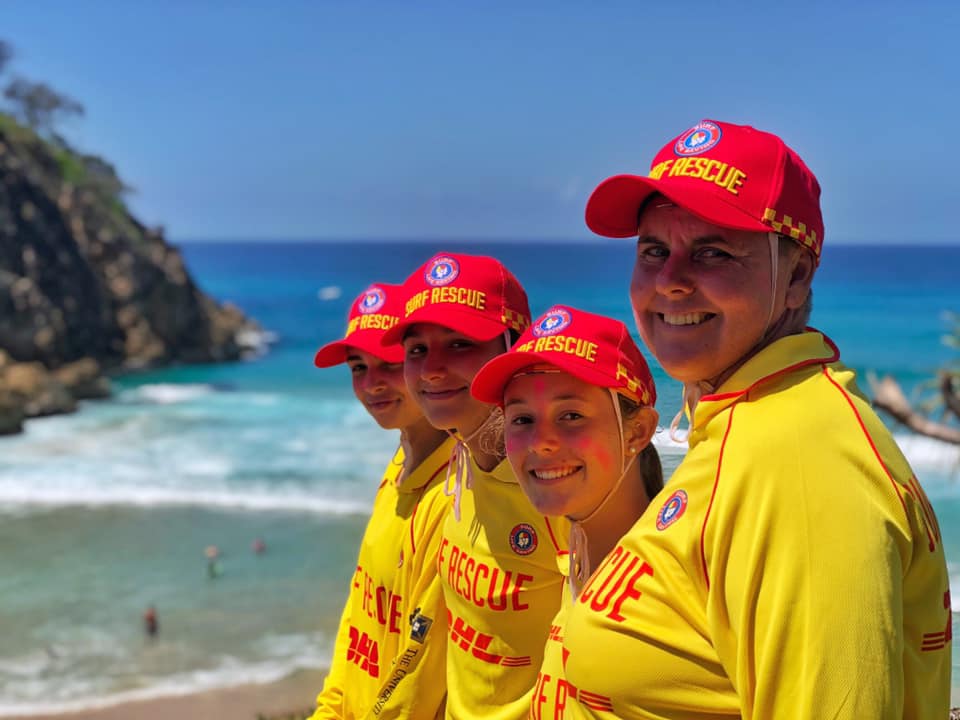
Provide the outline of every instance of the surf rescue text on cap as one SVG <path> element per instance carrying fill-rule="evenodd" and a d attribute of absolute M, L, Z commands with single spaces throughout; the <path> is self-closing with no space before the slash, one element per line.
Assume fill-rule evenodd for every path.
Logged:
<path fill-rule="evenodd" d="M 348 347 L 356 347 L 387 362 L 396 363 L 402 362 L 404 358 L 403 349 L 396 346 L 384 346 L 381 341 L 383 334 L 399 322 L 402 309 L 402 285 L 384 284 L 377 283 L 370 286 L 354 300 L 350 307 L 346 330 L 343 339 L 329 343 L 320 348 L 313 359 L 316 367 L 329 367 L 346 362 Z"/>
<path fill-rule="evenodd" d="M 434 256 L 409 276 L 403 286 L 404 301 L 400 313 L 400 322 L 386 333 L 382 340 L 386 344 L 400 344 L 407 328 L 416 323 L 432 323 L 452 329 L 478 341 L 488 341 L 509 329 L 521 333 L 530 323 L 530 312 L 526 294 L 519 282 L 498 260 L 488 257 L 443 252 Z"/>
<path fill-rule="evenodd" d="M 483 402 L 502 405 L 504 389 L 517 372 L 532 365 L 547 363 L 590 384 L 618 390 L 646 407 L 656 402 L 656 390 L 648 365 L 625 325 L 618 320 L 557 304 L 534 321 L 509 352 L 492 359 L 481 368 L 470 387 L 472 395 Z"/>
<path fill-rule="evenodd" d="M 818 181 L 800 157 L 777 136 L 751 127 L 704 119 L 666 144 L 654 158 L 648 176 L 624 174 L 608 178 L 599 184 L 586 204 L 586 223 L 593 232 L 606 237 L 628 237 L 637 235 L 639 211 L 651 193 L 660 193 L 672 202 L 714 225 L 734 229 L 762 232 L 774 232 L 790 238 L 812 251 L 819 264 L 824 233 Z"/>

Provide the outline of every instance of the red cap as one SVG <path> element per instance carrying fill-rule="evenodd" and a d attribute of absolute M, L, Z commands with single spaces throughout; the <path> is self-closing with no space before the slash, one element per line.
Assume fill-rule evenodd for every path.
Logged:
<path fill-rule="evenodd" d="M 773 232 L 789 237 L 811 250 L 819 263 L 824 230 L 819 202 L 820 188 L 815 177 L 798 155 L 777 136 L 751 127 L 709 120 L 704 120 L 668 143 L 654 159 L 648 176 L 618 175 L 605 180 L 594 190 L 586 205 L 586 224 L 597 234 L 610 237 L 628 237 L 637 235 L 639 210 L 651 194 L 660 193 L 677 205 L 717 226 L 748 231 Z"/>
<path fill-rule="evenodd" d="M 547 363 L 592 385 L 615 389 L 645 406 L 653 405 L 656 400 L 656 390 L 648 365 L 625 325 L 617 320 L 558 304 L 539 317 L 508 352 L 492 359 L 481 368 L 470 387 L 472 395 L 481 401 L 502 406 L 505 387 L 519 370 L 540 363 Z"/>
<path fill-rule="evenodd" d="M 510 329 L 521 332 L 530 324 L 530 312 L 526 294 L 519 282 L 498 260 L 490 257 L 440 252 L 411 274 L 403 285 L 404 302 L 399 323 L 383 336 L 382 342 L 386 344 L 400 344 L 406 329 L 417 323 L 432 323 L 458 331 L 477 341 L 488 341 Z"/>
<path fill-rule="evenodd" d="M 329 343 L 320 348 L 315 356 L 314 362 L 317 367 L 330 367 L 347 361 L 347 347 L 356 347 L 387 362 L 394 363 L 402 362 L 405 357 L 401 347 L 385 347 L 381 341 L 383 334 L 399 322 L 403 296 L 402 286 L 387 284 L 373 284 L 360 294 L 351 306 L 346 331 L 343 339 Z"/>

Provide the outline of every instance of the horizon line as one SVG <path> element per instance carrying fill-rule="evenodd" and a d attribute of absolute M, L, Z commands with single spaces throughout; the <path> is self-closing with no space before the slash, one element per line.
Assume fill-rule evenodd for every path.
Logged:
<path fill-rule="evenodd" d="M 203 236 L 199 237 L 165 237 L 166 242 L 173 244 L 211 244 L 226 243 L 251 244 L 255 243 L 272 244 L 378 243 L 383 244 L 425 244 L 446 243 L 454 244 L 467 243 L 489 243 L 493 244 L 514 243 L 545 244 L 551 243 L 573 244 L 621 243 L 634 238 L 610 238 L 601 236 L 569 237 L 456 237 L 434 236 L 400 237 L 344 236 L 291 236 L 270 238 L 249 236 Z M 828 246 L 919 247 L 941 247 L 960 246 L 960 239 L 950 239 L 942 238 L 913 240 L 875 240 L 840 238 L 826 242 Z"/>

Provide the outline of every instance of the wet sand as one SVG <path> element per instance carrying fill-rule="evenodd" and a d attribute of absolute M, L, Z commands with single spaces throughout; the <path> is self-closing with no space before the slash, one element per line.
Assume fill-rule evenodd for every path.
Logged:
<path fill-rule="evenodd" d="M 129 702 L 102 708 L 49 715 L 13 716 L 4 720 L 166 720 L 173 718 L 180 720 L 259 720 L 264 717 L 285 720 L 303 717 L 301 712 L 315 707 L 315 699 L 321 687 L 325 671 L 300 671 L 275 683 L 246 685 L 186 695 Z"/>

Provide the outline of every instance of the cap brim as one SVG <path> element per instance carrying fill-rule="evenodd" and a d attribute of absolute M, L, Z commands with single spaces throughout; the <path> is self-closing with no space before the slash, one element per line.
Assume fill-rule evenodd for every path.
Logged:
<path fill-rule="evenodd" d="M 536 364 L 548 364 L 589 384 L 601 387 L 619 388 L 620 384 L 612 382 L 608 375 L 574 362 L 560 363 L 556 361 L 562 358 L 556 353 L 516 352 L 509 352 L 491 359 L 479 371 L 472 382 L 470 390 L 474 398 L 486 403 L 502 406 L 505 388 L 512 378 L 522 369 Z"/>
<path fill-rule="evenodd" d="M 588 200 L 585 212 L 586 225 L 596 234 L 607 237 L 624 238 L 638 235 L 639 209 L 651 194 L 659 193 L 675 204 L 683 208 L 707 222 L 721 227 L 758 232 L 770 232 L 770 228 L 740 209 L 729 204 L 712 192 L 698 189 L 685 183 L 681 186 L 674 182 L 633 175 L 618 175 L 606 179 L 598 185 Z"/>
<path fill-rule="evenodd" d="M 437 304 L 421 308 L 382 335 L 381 341 L 384 345 L 393 346 L 402 343 L 404 335 L 411 326 L 422 323 L 434 324 L 451 329 L 479 342 L 485 342 L 503 334 L 508 329 L 505 325 L 492 320 L 486 316 L 477 314 L 467 310 L 454 310 L 450 304 Z"/>
<path fill-rule="evenodd" d="M 346 362 L 350 348 L 356 348 L 368 353 L 388 363 L 398 363 L 404 360 L 403 348 L 399 346 L 385 346 L 381 344 L 378 337 L 353 336 L 348 340 L 341 340 L 329 343 L 320 348 L 315 355 L 314 362 L 315 366 L 321 368 L 331 367 Z"/>

